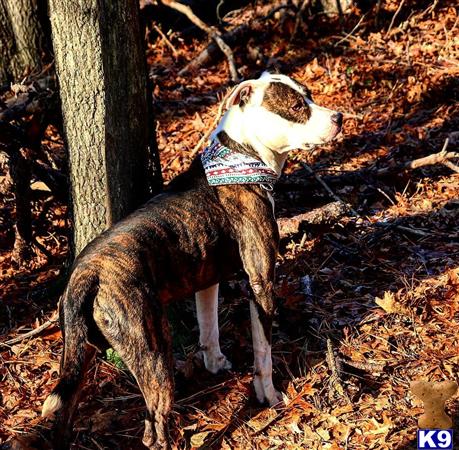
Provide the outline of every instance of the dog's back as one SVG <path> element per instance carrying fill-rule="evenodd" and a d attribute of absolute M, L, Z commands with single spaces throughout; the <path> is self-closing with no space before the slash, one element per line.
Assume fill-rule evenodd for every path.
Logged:
<path fill-rule="evenodd" d="M 203 289 L 234 272 L 240 265 L 237 244 L 232 238 L 231 224 L 214 189 L 207 184 L 201 165 L 195 162 L 188 171 L 174 180 L 165 192 L 155 197 L 142 207 L 103 233 L 86 247 L 74 263 L 73 274 L 84 269 L 95 273 L 99 281 L 99 286 L 108 286 L 111 293 L 117 296 L 117 289 L 121 297 L 126 294 L 124 287 L 128 285 L 135 285 L 145 281 L 154 286 L 162 303 L 192 295 L 197 290 Z"/>

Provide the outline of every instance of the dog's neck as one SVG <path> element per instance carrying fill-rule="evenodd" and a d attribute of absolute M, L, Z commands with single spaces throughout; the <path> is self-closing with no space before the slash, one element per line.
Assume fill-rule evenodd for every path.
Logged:
<path fill-rule="evenodd" d="M 229 135 L 224 129 L 220 131 L 216 132 L 215 136 L 222 145 L 238 153 L 244 154 L 259 160 L 262 160 L 258 154 L 255 150 L 251 145 L 243 145 L 232 139 Z"/>
<path fill-rule="evenodd" d="M 274 149 L 265 144 L 255 135 L 250 133 L 250 124 L 245 123 L 242 109 L 238 106 L 233 106 L 225 114 L 211 137 L 218 138 L 221 144 L 241 153 L 249 155 L 263 161 L 266 165 L 274 170 L 280 176 L 284 165 L 288 155 L 287 149 Z"/>

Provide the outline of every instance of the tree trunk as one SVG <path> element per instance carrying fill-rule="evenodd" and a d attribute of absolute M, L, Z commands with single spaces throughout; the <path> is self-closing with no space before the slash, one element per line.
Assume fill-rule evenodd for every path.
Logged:
<path fill-rule="evenodd" d="M 138 2 L 133 0 L 50 0 L 50 14 L 57 73 L 59 81 L 66 139 L 69 151 L 70 174 L 72 189 L 74 225 L 74 247 L 76 254 L 94 237 L 130 212 L 152 194 L 152 171 L 157 181 L 160 176 L 153 136 L 154 124 L 149 120 L 145 60 L 138 15 Z"/>
<path fill-rule="evenodd" d="M 5 2 L 2 0 L 0 0 L 0 84 L 5 84 L 9 80 L 10 76 L 10 68 L 11 56 L 13 53 L 14 42 L 14 38 L 12 32 L 8 11 Z"/>
<path fill-rule="evenodd" d="M 43 49 L 43 32 L 40 20 L 39 8 L 41 0 L 0 0 L 0 41 L 1 45 L 0 56 L 0 83 L 4 84 L 6 81 L 18 81 L 33 70 L 41 67 L 41 53 Z"/>

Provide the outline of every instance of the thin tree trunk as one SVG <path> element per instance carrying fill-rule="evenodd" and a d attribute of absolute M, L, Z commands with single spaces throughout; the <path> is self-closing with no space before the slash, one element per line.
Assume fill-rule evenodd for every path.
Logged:
<path fill-rule="evenodd" d="M 12 260 L 19 265 L 29 258 L 31 254 L 32 230 L 32 215 L 30 199 L 30 183 L 31 177 L 29 164 L 23 154 L 22 149 L 18 149 L 12 153 L 10 159 L 10 172 L 13 183 L 13 187 L 15 196 L 16 209 L 15 232 L 15 241 L 12 256 Z"/>
<path fill-rule="evenodd" d="M 39 5 L 40 0 L 0 0 L 0 40 L 1 44 L 0 57 L 0 82 L 4 83 L 7 81 L 18 81 L 33 70 L 41 67 L 41 53 L 43 49 L 43 30 L 40 22 Z"/>
<path fill-rule="evenodd" d="M 10 77 L 10 63 L 13 52 L 14 42 L 14 38 L 13 36 L 8 12 L 4 1 L 0 0 L 0 84 L 6 83 Z"/>
<path fill-rule="evenodd" d="M 57 73 L 59 80 L 65 131 L 68 148 L 73 201 L 74 233 L 75 252 L 79 253 L 86 244 L 109 226 L 123 217 L 148 198 L 152 191 L 152 168 L 155 164 L 157 178 L 160 172 L 151 155 L 155 150 L 148 127 L 155 127 L 148 118 L 145 60 L 138 17 L 138 1 L 129 0 L 50 0 L 50 14 Z"/>

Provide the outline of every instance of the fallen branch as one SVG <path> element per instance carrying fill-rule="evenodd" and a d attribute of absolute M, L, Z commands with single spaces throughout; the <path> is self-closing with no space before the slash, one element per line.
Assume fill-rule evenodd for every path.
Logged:
<path fill-rule="evenodd" d="M 190 62 L 182 69 L 178 73 L 179 76 L 183 76 L 190 72 L 194 71 L 207 63 L 211 60 L 216 57 L 219 52 L 219 47 L 215 42 L 211 42 L 199 55 Z M 242 25 L 229 32 L 222 35 L 221 37 L 224 41 L 230 45 L 242 39 L 242 37 L 246 35 L 250 29 L 247 25 Z"/>
<path fill-rule="evenodd" d="M 386 367 L 386 363 L 381 363 L 367 362 L 355 361 L 350 359 L 344 358 L 346 359 L 340 357 L 340 363 L 362 371 L 370 373 L 373 375 L 376 373 L 383 373 Z"/>
<path fill-rule="evenodd" d="M 213 27 L 209 26 L 195 15 L 190 7 L 174 0 L 162 0 L 162 3 L 167 6 L 178 11 L 186 16 L 191 22 L 204 31 L 214 40 L 220 49 L 225 55 L 228 61 L 231 77 L 233 82 L 239 82 L 239 76 L 236 67 L 233 53 L 230 47 L 226 43 L 222 37 L 221 33 Z"/>
<path fill-rule="evenodd" d="M 0 341 L 0 347 L 2 346 L 7 347 L 21 342 L 32 337 L 36 336 L 48 328 L 56 323 L 58 319 L 58 314 L 56 309 L 48 320 L 38 327 L 26 333 L 9 340 L 2 343 Z"/>
<path fill-rule="evenodd" d="M 311 2 L 311 0 L 303 0 L 303 1 L 299 10 L 297 13 L 294 29 L 291 36 L 290 41 L 291 41 L 296 37 L 298 30 L 300 26 L 303 21 L 303 16 L 305 11 L 309 6 Z"/>
<path fill-rule="evenodd" d="M 442 164 L 455 172 L 459 174 L 459 166 L 458 166 L 450 161 L 443 161 Z M 458 155 L 459 157 L 459 154 Z"/>
<path fill-rule="evenodd" d="M 373 223 L 373 226 L 381 228 L 388 230 L 393 229 L 397 229 L 401 231 L 405 232 L 422 237 L 433 237 L 433 236 L 451 239 L 458 239 L 459 235 L 456 233 L 446 233 L 437 231 L 425 230 L 419 228 L 415 228 L 411 226 L 400 225 L 403 223 L 403 219 L 399 219 L 393 222 L 377 222 Z"/>
<path fill-rule="evenodd" d="M 401 0 L 401 1 L 398 7 L 393 16 L 385 36 L 387 38 L 394 24 L 396 18 L 400 12 L 403 7 L 405 0 Z"/>
<path fill-rule="evenodd" d="M 302 162 L 301 164 L 309 174 L 313 175 L 314 177 L 324 188 L 334 200 L 343 204 L 344 205 L 346 205 L 342 199 L 334 193 L 334 192 L 321 177 L 312 170 L 307 164 Z M 356 212 L 352 207 L 348 206 L 350 212 L 356 217 L 360 217 L 359 213 Z"/>
<path fill-rule="evenodd" d="M 449 138 L 446 138 L 443 145 L 441 151 L 436 153 L 404 163 L 389 167 L 382 168 L 377 170 L 376 173 L 378 175 L 383 175 L 391 171 L 397 170 L 408 169 L 415 169 L 426 166 L 438 164 L 445 164 L 448 160 L 452 159 L 459 158 L 459 152 L 446 152 L 449 142 Z"/>
<path fill-rule="evenodd" d="M 459 153 L 453 152 L 446 152 L 446 149 L 449 143 L 449 138 L 446 138 L 441 151 L 435 154 L 432 154 L 428 156 L 411 161 L 405 164 L 405 168 L 413 169 L 428 165 L 432 165 L 440 163 L 444 163 L 447 160 L 453 158 L 459 158 Z"/>
<path fill-rule="evenodd" d="M 340 201 L 336 201 L 306 213 L 300 214 L 290 218 L 282 218 L 276 219 L 281 237 L 285 237 L 291 234 L 299 233 L 299 229 L 302 224 L 317 225 L 329 225 L 334 223 L 350 211 L 350 206 Z"/>
<path fill-rule="evenodd" d="M 161 38 L 171 50 L 175 59 L 176 58 L 178 57 L 178 52 L 177 50 L 168 38 L 163 32 L 161 29 L 159 29 L 161 28 L 154 23 L 152 25 L 154 30 L 158 33 Z"/>
<path fill-rule="evenodd" d="M 272 8 L 267 14 L 252 21 L 251 25 L 244 24 L 237 27 L 221 36 L 222 38 L 227 44 L 232 45 L 243 40 L 248 36 L 250 31 L 255 28 L 262 25 L 265 21 L 270 19 L 276 12 L 282 9 L 293 9 L 293 5 L 279 5 Z M 178 73 L 179 76 L 184 76 L 189 72 L 193 71 L 206 64 L 213 59 L 216 58 L 219 53 L 219 49 L 216 43 L 212 42 L 195 58 L 182 69 Z"/>
<path fill-rule="evenodd" d="M 388 175 L 398 171 L 411 170 L 431 165 L 442 164 L 448 167 L 455 172 L 459 170 L 458 166 L 450 161 L 452 159 L 459 159 L 459 152 L 446 152 L 446 148 L 448 144 L 448 139 L 447 137 L 441 151 L 427 156 L 406 162 L 397 163 L 381 168 L 373 167 L 365 168 L 358 170 L 345 172 L 335 175 L 318 175 L 308 167 L 304 167 L 307 172 L 315 178 L 315 180 L 322 184 L 321 180 L 326 184 L 340 184 L 369 182 L 368 178 Z M 284 190 L 300 189 L 301 190 L 315 184 L 310 180 L 303 179 L 299 180 L 278 183 L 277 187 Z"/>
<path fill-rule="evenodd" d="M 342 370 L 340 358 L 335 357 L 333 346 L 331 339 L 327 339 L 327 349 L 326 360 L 328 365 L 331 372 L 330 382 L 330 386 L 342 397 L 346 399 L 349 403 L 351 402 L 349 397 L 342 384 L 341 379 L 341 374 Z M 332 395 L 329 396 L 333 397 Z"/>

